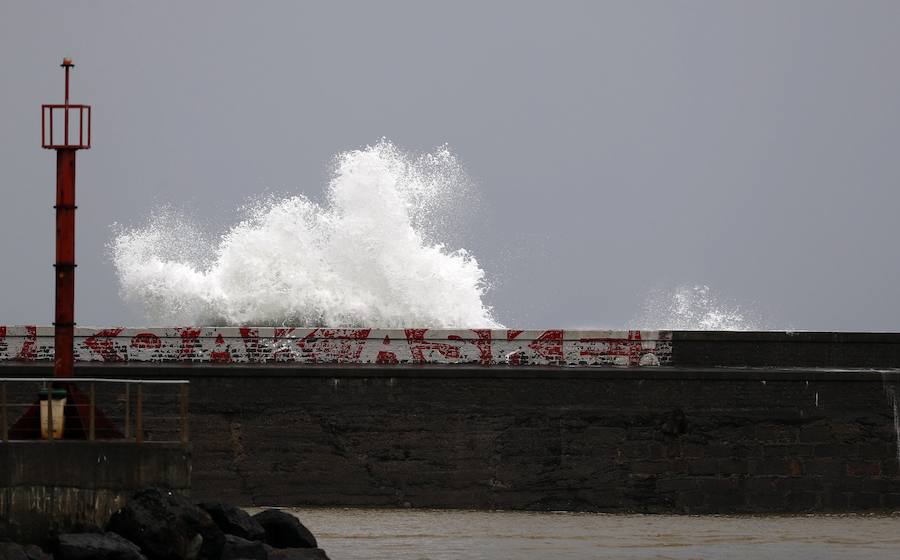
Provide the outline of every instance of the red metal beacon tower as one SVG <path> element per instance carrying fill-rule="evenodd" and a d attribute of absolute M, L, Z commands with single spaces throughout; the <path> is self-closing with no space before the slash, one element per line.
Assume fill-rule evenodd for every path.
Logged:
<path fill-rule="evenodd" d="M 91 148 L 91 109 L 89 105 L 73 104 L 69 102 L 70 70 L 75 67 L 71 59 L 65 57 L 61 66 L 65 72 L 65 95 L 63 104 L 42 104 L 42 148 L 57 150 L 56 207 L 55 310 L 55 339 L 54 378 L 72 378 L 74 373 L 74 327 L 75 233 L 75 203 L 76 151 Z"/>
<path fill-rule="evenodd" d="M 53 420 L 55 401 L 63 402 L 61 413 L 62 432 L 65 439 L 92 439 L 98 434 L 108 438 L 120 438 L 121 434 L 102 412 L 95 407 L 93 386 L 89 397 L 80 392 L 71 380 L 74 376 L 74 364 L 75 232 L 75 203 L 76 151 L 91 148 L 91 106 L 69 103 L 71 69 L 75 66 L 70 59 L 64 58 L 61 66 L 65 72 L 65 95 L 63 104 L 42 104 L 42 148 L 57 151 L 55 282 L 54 377 L 62 380 L 39 392 L 39 401 L 27 410 L 11 428 L 9 434 L 12 439 L 53 439 L 57 424 Z M 48 412 L 46 421 L 42 418 L 43 408 Z"/>

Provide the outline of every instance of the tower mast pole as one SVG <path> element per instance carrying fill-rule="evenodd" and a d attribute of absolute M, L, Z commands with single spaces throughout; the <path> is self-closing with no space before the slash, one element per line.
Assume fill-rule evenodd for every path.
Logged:
<path fill-rule="evenodd" d="M 74 338 L 75 260 L 76 162 L 76 150 L 90 148 L 90 108 L 82 105 L 69 105 L 70 71 L 75 65 L 66 57 L 61 65 L 65 72 L 65 96 L 63 105 L 44 106 L 45 113 L 49 108 L 50 118 L 50 142 L 44 141 L 44 147 L 56 150 L 57 154 L 55 265 L 55 313 L 54 317 L 55 339 L 54 378 L 70 378 L 74 376 Z M 62 142 L 57 142 L 53 137 L 53 109 L 62 109 L 64 122 Z M 70 113 L 77 109 L 79 127 L 77 139 L 70 139 Z M 85 108 L 88 112 L 88 131 L 86 144 L 83 129 Z"/>

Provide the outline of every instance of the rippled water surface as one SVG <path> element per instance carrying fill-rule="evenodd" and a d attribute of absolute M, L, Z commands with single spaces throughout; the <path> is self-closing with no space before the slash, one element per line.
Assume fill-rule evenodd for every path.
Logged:
<path fill-rule="evenodd" d="M 368 559 L 450 560 L 469 559 L 590 559 L 595 558 L 636 559 L 743 559 L 754 558 L 802 560 L 809 559 L 900 559 L 900 515 L 884 516 L 772 516 L 764 517 L 633 515 L 422 510 L 336 509 L 291 509 L 312 530 L 333 560 Z"/>

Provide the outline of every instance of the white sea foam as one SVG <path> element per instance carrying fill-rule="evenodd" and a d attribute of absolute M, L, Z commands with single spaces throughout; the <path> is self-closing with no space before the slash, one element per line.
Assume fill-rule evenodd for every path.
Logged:
<path fill-rule="evenodd" d="M 642 328 L 684 330 L 728 330 L 735 331 L 760 330 L 764 328 L 754 312 L 718 296 L 707 285 L 695 285 L 691 286 L 680 286 L 674 289 L 658 289 L 651 291 L 646 299 L 638 316 L 629 322 L 630 328 Z"/>
<path fill-rule="evenodd" d="M 455 198 L 463 195 L 470 184 L 456 157 L 444 147 L 425 155 L 409 154 L 384 141 L 364 149 L 339 154 L 324 204 L 318 204 L 302 195 L 262 200 L 250 206 L 244 219 L 212 243 L 184 216 L 170 210 L 157 211 L 143 227 L 118 229 L 110 247 L 124 298 L 142 306 L 149 321 L 164 324 L 204 324 L 305 325 L 395 327 L 425 326 L 439 328 L 500 326 L 483 299 L 487 286 L 483 269 L 465 249 L 452 250 L 438 241 Z"/>

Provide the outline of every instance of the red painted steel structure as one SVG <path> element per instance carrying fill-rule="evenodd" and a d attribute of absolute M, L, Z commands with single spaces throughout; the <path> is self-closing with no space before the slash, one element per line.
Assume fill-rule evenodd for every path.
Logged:
<path fill-rule="evenodd" d="M 68 379 L 74 378 L 74 326 L 75 224 L 75 195 L 76 151 L 91 148 L 91 106 L 69 104 L 69 85 L 70 71 L 75 65 L 66 57 L 61 65 L 65 71 L 65 96 L 63 104 L 42 104 L 42 148 L 57 150 L 56 221 L 55 303 L 54 342 L 54 377 Z M 65 390 L 67 399 L 63 414 L 65 439 L 122 438 L 121 433 L 95 405 L 93 390 L 88 398 L 72 382 L 61 382 L 48 387 Z M 40 401 L 31 406 L 9 429 L 9 439 L 41 439 L 41 426 Z M 57 139 L 59 128 L 54 126 L 57 115 L 61 110 L 63 117 L 62 137 Z M 78 133 L 73 135 L 71 130 L 75 125 L 73 116 L 77 113 Z M 48 406 L 47 425 L 52 424 L 52 406 Z M 48 390 L 47 403 L 55 398 Z"/>
<path fill-rule="evenodd" d="M 61 65 L 65 71 L 65 104 L 42 104 L 42 148 L 57 150 L 56 219 L 55 305 L 55 346 L 54 377 L 69 378 L 74 375 L 74 361 L 73 354 L 75 321 L 74 315 L 75 243 L 75 197 L 76 151 L 91 148 L 91 107 L 86 105 L 74 105 L 69 103 L 69 85 L 70 71 L 75 65 L 66 57 Z M 61 111 L 63 115 L 63 135 L 60 143 L 54 135 L 54 116 Z M 71 141 L 70 117 L 76 113 L 78 120 L 77 142 Z"/>

